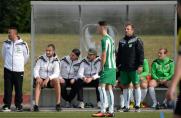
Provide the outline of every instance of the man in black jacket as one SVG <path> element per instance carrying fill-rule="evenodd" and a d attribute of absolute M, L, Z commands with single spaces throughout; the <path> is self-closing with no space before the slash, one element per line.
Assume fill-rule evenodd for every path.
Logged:
<path fill-rule="evenodd" d="M 120 82 L 123 86 L 124 84 L 123 94 L 125 102 L 125 107 L 124 112 L 128 112 L 129 110 L 130 97 L 131 91 L 129 87 L 130 83 L 132 82 L 134 86 L 135 100 L 135 111 L 138 112 L 140 111 L 139 106 L 140 108 L 141 95 L 140 84 L 140 80 L 138 76 L 138 73 L 141 73 L 143 68 L 142 68 L 144 57 L 144 53 L 143 44 L 140 38 L 136 37 L 134 34 L 134 28 L 133 24 L 129 23 L 128 22 L 125 26 L 125 37 L 122 37 L 124 38 L 120 40 L 118 49 L 116 63 L 117 61 L 117 67 L 120 72 Z"/>

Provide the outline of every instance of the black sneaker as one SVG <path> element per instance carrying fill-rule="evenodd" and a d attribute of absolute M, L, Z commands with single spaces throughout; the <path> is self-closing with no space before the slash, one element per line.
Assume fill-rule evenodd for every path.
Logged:
<path fill-rule="evenodd" d="M 56 111 L 61 111 L 61 104 L 57 104 L 56 107 Z"/>
<path fill-rule="evenodd" d="M 18 105 L 17 107 L 16 105 L 16 111 L 18 112 L 22 112 L 23 110 L 23 109 L 22 105 Z"/>
<path fill-rule="evenodd" d="M 167 109 L 168 107 L 167 103 L 164 103 L 161 105 L 163 109 Z"/>
<path fill-rule="evenodd" d="M 34 105 L 33 108 L 34 113 L 35 112 L 39 112 L 39 108 L 38 105 Z"/>
<path fill-rule="evenodd" d="M 10 106 L 9 105 L 5 105 L 2 107 L 2 111 L 5 112 L 11 112 Z"/>
<path fill-rule="evenodd" d="M 140 107 L 139 106 L 135 106 L 135 112 L 140 112 Z"/>
<path fill-rule="evenodd" d="M 123 108 L 123 112 L 129 112 L 131 110 L 129 108 L 125 108 L 124 110 Z"/>
<path fill-rule="evenodd" d="M 155 108 L 157 110 L 158 110 L 162 107 L 161 106 L 158 102 Z"/>

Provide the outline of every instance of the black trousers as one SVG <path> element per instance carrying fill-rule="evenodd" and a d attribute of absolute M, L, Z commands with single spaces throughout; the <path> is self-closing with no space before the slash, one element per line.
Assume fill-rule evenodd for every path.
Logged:
<path fill-rule="evenodd" d="M 65 83 L 61 84 L 61 95 L 64 100 L 68 102 L 70 102 L 75 98 L 76 94 L 77 90 L 76 92 L 76 80 L 74 84 L 70 84 L 70 80 L 72 79 L 64 79 L 65 81 Z M 71 87 L 71 90 L 69 92 L 67 91 L 67 87 Z"/>
<path fill-rule="evenodd" d="M 95 87 L 96 89 L 96 94 L 97 102 L 100 101 L 100 97 L 98 89 L 99 81 L 99 79 L 94 80 L 87 84 L 81 79 L 78 79 L 77 82 L 77 94 L 78 96 L 77 97 L 78 101 L 83 101 L 83 87 Z"/>
<path fill-rule="evenodd" d="M 11 106 L 12 97 L 13 85 L 15 89 L 15 98 L 14 103 L 15 101 L 15 106 L 19 106 L 21 105 L 23 101 L 22 94 L 23 78 L 24 72 L 14 72 L 9 70 L 5 68 L 4 69 L 4 97 L 3 101 L 5 105 Z"/>

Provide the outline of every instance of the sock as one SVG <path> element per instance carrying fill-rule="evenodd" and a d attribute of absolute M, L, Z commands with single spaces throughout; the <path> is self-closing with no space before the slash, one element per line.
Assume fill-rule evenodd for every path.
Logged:
<path fill-rule="evenodd" d="M 104 113 L 106 112 L 106 106 L 107 100 L 107 96 L 106 92 L 105 87 L 98 87 L 98 88 L 100 95 L 101 108 L 101 112 Z"/>
<path fill-rule="evenodd" d="M 130 100 L 131 102 L 135 102 L 134 97 L 134 92 L 132 88 L 130 90 Z"/>
<path fill-rule="evenodd" d="M 145 89 L 141 89 L 141 102 L 144 101 L 145 98 L 147 94 L 147 88 Z"/>
<path fill-rule="evenodd" d="M 124 98 L 123 94 L 120 94 L 120 107 L 123 108 L 124 106 Z"/>
<path fill-rule="evenodd" d="M 112 90 L 110 90 L 108 91 L 109 101 L 110 99 L 109 104 L 109 113 L 113 113 L 114 111 L 114 95 Z"/>
<path fill-rule="evenodd" d="M 130 97 L 131 91 L 128 87 L 128 89 L 123 89 L 123 93 L 125 105 L 123 105 L 127 108 L 129 108 L 130 101 Z"/>
<path fill-rule="evenodd" d="M 137 88 L 133 91 L 135 91 L 135 106 L 139 106 L 140 108 L 141 96 L 141 91 L 140 87 L 138 88 Z"/>
<path fill-rule="evenodd" d="M 110 91 L 106 90 L 107 99 L 107 103 L 105 103 L 105 107 L 108 108 L 109 106 L 110 101 L 109 92 Z"/>
<path fill-rule="evenodd" d="M 155 92 L 154 87 L 149 87 L 149 93 L 151 97 L 151 99 L 152 99 L 154 104 L 157 104 L 156 96 Z"/>

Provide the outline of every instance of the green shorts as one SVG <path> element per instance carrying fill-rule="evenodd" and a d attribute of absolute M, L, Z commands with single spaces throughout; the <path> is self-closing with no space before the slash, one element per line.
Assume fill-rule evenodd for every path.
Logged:
<path fill-rule="evenodd" d="M 114 85 L 116 82 L 116 69 L 112 69 L 106 68 L 108 69 L 104 69 L 104 70 L 100 72 L 100 76 L 99 83 L 102 84 L 107 84 Z"/>
<path fill-rule="evenodd" d="M 120 71 L 120 80 L 121 84 L 125 85 L 129 85 L 132 81 L 133 85 L 139 84 L 140 82 L 139 76 L 138 75 L 136 71 L 128 71 L 130 72 L 126 71 Z"/>

